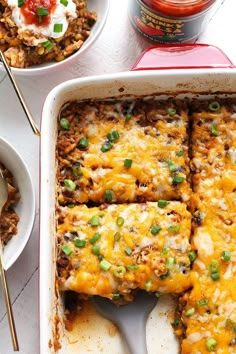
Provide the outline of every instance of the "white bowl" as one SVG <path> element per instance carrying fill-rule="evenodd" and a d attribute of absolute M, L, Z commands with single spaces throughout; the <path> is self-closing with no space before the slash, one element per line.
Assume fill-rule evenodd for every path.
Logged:
<path fill-rule="evenodd" d="M 7 244 L 4 249 L 4 267 L 6 270 L 12 266 L 23 250 L 26 245 L 31 233 L 34 222 L 35 216 L 35 194 L 33 185 L 30 174 L 27 167 L 24 162 L 20 156 L 12 146 L 4 139 L 0 137 L 0 160 L 5 166 L 13 175 L 15 184 L 18 188 L 21 196 L 20 200 L 14 208 L 20 219 L 17 227 L 18 231 L 17 235 L 13 236 L 11 240 Z"/>
<path fill-rule="evenodd" d="M 38 75 L 50 73 L 63 67 L 63 71 L 69 65 L 77 60 L 95 41 L 101 33 L 106 21 L 108 15 L 110 0 L 87 0 L 88 10 L 97 12 L 97 21 L 93 27 L 90 35 L 85 41 L 81 48 L 73 54 L 64 60 L 59 62 L 50 62 L 43 64 L 32 66 L 28 68 L 11 68 L 14 75 L 21 75 L 25 76 Z M 0 62 L 0 70 L 5 70 L 2 64 Z"/>

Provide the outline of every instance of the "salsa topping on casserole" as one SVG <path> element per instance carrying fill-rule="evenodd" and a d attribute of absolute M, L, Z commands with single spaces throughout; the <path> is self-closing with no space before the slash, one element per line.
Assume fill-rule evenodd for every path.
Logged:
<path fill-rule="evenodd" d="M 218 353 L 236 353 L 235 333 L 236 329 L 236 241 L 236 100 L 217 99 L 207 100 L 161 100 L 151 97 L 145 99 L 72 102 L 63 107 L 58 118 L 58 132 L 56 152 L 57 164 L 57 264 L 59 289 L 80 294 L 104 296 L 114 300 L 132 301 L 136 289 L 140 288 L 150 292 L 180 294 L 176 316 L 173 326 L 176 334 L 181 338 L 181 354 Z"/>

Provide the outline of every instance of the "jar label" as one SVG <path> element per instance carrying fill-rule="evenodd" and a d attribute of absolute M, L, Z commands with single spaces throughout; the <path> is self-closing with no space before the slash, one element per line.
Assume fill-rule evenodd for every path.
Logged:
<path fill-rule="evenodd" d="M 129 14 L 131 22 L 136 30 L 142 34 L 143 36 L 152 41 L 165 44 L 170 43 L 183 43 L 192 41 L 195 41 L 209 20 L 209 16 L 206 16 L 210 8 L 202 12 L 192 16 L 182 17 L 180 18 L 167 16 L 160 13 L 152 9 L 147 6 L 140 0 L 131 0 L 130 3 Z"/>

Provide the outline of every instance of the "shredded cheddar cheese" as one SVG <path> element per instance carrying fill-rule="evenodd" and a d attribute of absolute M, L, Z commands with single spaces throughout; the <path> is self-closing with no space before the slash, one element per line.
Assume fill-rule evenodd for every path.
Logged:
<path fill-rule="evenodd" d="M 159 101 L 155 98 L 130 100 L 74 102 L 62 109 L 58 122 L 57 158 L 58 163 L 57 178 L 57 236 L 58 248 L 57 263 L 59 288 L 63 291 L 71 290 L 83 294 L 104 296 L 114 300 L 121 296 L 126 301 L 131 301 L 137 288 L 152 292 L 179 294 L 178 311 L 179 317 L 173 325 L 176 335 L 180 337 L 181 354 L 203 354 L 211 352 L 217 354 L 236 354 L 236 127 L 236 105 L 234 100 L 200 101 L 181 101 L 175 100 Z"/>

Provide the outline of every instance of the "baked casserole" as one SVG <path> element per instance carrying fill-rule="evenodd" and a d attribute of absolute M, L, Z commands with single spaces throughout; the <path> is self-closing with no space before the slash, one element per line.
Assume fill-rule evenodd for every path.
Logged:
<path fill-rule="evenodd" d="M 58 134 L 56 151 L 57 165 L 57 258 L 58 286 L 61 291 L 73 291 L 79 294 L 104 296 L 117 301 L 121 297 L 126 301 L 131 301 L 137 287 L 159 295 L 165 293 L 180 294 L 176 318 L 173 324 L 174 329 L 181 342 L 181 354 L 219 353 L 236 353 L 235 333 L 236 329 L 236 282 L 235 278 L 236 246 L 236 100 L 221 100 L 217 98 L 210 100 L 159 100 L 153 97 L 142 99 L 72 102 L 63 107 L 58 118 Z"/>

